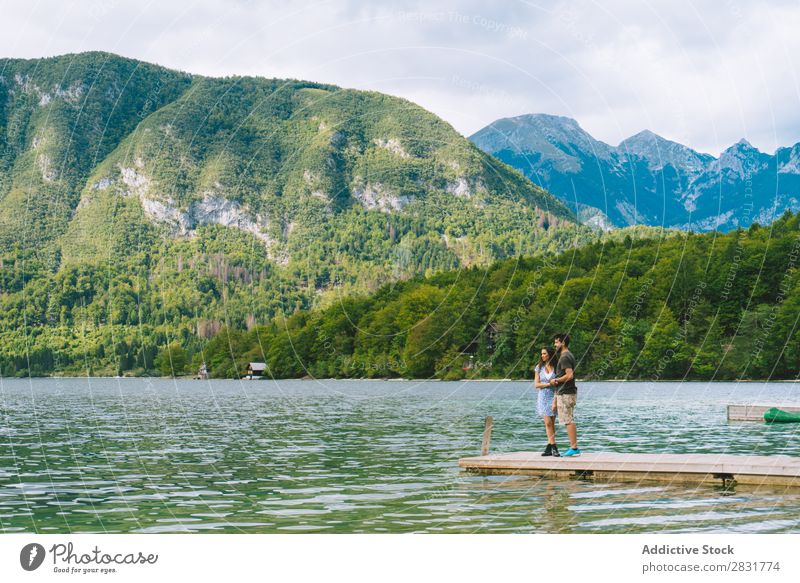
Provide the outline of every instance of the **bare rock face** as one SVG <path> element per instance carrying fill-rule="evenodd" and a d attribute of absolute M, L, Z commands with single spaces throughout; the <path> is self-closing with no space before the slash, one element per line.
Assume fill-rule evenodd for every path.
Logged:
<path fill-rule="evenodd" d="M 387 213 L 393 211 L 398 211 L 403 209 L 413 199 L 404 195 L 397 195 L 388 190 L 385 186 L 380 183 L 365 183 L 358 176 L 352 189 L 352 195 L 366 209 L 376 209 Z"/>
<path fill-rule="evenodd" d="M 171 197 L 159 197 L 153 191 L 152 180 L 135 169 L 124 167 L 119 169 L 122 186 L 122 195 L 138 198 L 146 215 L 154 222 L 167 225 L 177 234 L 184 236 L 192 236 L 199 225 L 217 224 L 226 227 L 236 228 L 251 233 L 267 245 L 273 242 L 266 232 L 268 225 L 267 219 L 259 215 L 253 216 L 248 208 L 215 192 L 204 192 L 202 199 L 192 202 L 187 209 L 182 211 Z M 94 184 L 98 188 L 108 188 L 114 183 L 110 178 L 104 178 Z"/>
<path fill-rule="evenodd" d="M 471 198 L 472 192 L 468 181 L 464 177 L 460 177 L 454 182 L 447 183 L 446 191 L 449 193 L 462 198 Z"/>
<path fill-rule="evenodd" d="M 399 140 L 395 138 L 383 139 L 376 138 L 374 142 L 377 146 L 386 150 L 404 159 L 407 159 L 411 157 L 402 146 Z"/>
<path fill-rule="evenodd" d="M 251 233 L 266 244 L 272 243 L 271 239 L 265 232 L 268 225 L 266 218 L 259 215 L 255 215 L 255 221 L 251 218 L 249 210 L 238 203 L 221 197 L 213 193 L 205 193 L 202 200 L 191 205 L 184 217 L 187 223 L 191 225 L 191 230 L 195 229 L 197 225 L 216 224 L 228 227 L 233 227 Z"/>

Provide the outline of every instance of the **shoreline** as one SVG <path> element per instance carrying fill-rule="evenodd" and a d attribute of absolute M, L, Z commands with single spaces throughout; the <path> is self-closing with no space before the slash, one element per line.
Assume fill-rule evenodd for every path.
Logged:
<path fill-rule="evenodd" d="M 50 379 L 126 380 L 130 379 L 139 380 L 219 381 L 303 381 L 318 382 L 322 381 L 375 382 L 454 382 L 458 383 L 469 382 L 532 382 L 532 379 L 493 378 L 446 380 L 434 378 L 340 378 L 327 377 L 323 378 L 300 377 L 290 378 L 234 379 L 198 379 L 191 375 L 176 377 L 146 376 L 87 376 L 52 375 L 37 377 L 0 377 L 0 381 L 15 380 Z M 706 380 L 668 379 L 651 380 L 645 379 L 575 379 L 579 383 L 708 383 L 800 383 L 800 379 L 738 379 L 728 380 L 722 379 Z"/>

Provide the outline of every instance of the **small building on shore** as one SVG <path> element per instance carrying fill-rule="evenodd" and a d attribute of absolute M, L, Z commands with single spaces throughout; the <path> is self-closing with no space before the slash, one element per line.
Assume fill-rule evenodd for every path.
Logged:
<path fill-rule="evenodd" d="M 246 373 L 244 379 L 249 380 L 253 380 L 262 378 L 266 370 L 266 364 L 261 362 L 249 362 Z"/>

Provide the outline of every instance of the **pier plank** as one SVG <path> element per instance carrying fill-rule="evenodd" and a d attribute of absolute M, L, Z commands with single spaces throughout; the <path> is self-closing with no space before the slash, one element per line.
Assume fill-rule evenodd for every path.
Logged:
<path fill-rule="evenodd" d="M 728 421 L 764 421 L 764 413 L 769 409 L 775 407 L 788 412 L 800 412 L 800 406 L 794 405 L 766 404 L 729 404 L 727 407 L 727 417 Z"/>
<path fill-rule="evenodd" d="M 470 472 L 485 474 L 523 474 L 560 477 L 587 477 L 627 481 L 632 480 L 654 480 L 676 482 L 775 485 L 800 486 L 800 458 L 788 456 L 761 456 L 714 454 L 641 454 L 608 452 L 586 453 L 576 458 L 563 458 L 542 457 L 539 452 L 512 452 L 464 458 L 459 459 L 459 466 Z"/>

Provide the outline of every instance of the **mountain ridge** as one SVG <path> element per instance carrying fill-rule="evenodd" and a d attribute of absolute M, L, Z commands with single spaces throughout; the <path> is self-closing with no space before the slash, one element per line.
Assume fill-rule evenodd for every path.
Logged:
<path fill-rule="evenodd" d="M 520 170 L 536 183 L 557 195 L 578 211 L 583 204 L 594 207 L 610 217 L 616 227 L 639 223 L 696 230 L 730 229 L 751 224 L 756 219 L 769 222 L 786 210 L 793 211 L 800 209 L 800 143 L 787 148 L 778 148 L 773 155 L 761 152 L 744 138 L 715 157 L 662 137 L 650 130 L 643 130 L 623 140 L 615 147 L 595 139 L 573 119 L 545 114 L 529 114 L 495 121 L 470 137 L 479 147 Z M 507 131 L 509 120 L 513 120 L 514 132 Z"/>

